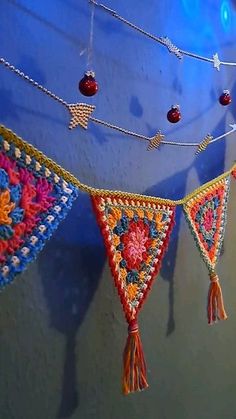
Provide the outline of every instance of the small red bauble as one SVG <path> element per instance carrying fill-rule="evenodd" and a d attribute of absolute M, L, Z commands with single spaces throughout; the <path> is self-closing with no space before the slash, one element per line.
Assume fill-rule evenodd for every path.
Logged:
<path fill-rule="evenodd" d="M 181 114 L 179 105 L 173 105 L 169 111 L 168 110 L 167 117 L 168 121 L 172 123 L 176 123 L 180 121 L 181 117 Z"/>
<path fill-rule="evenodd" d="M 230 91 L 228 90 L 224 90 L 220 97 L 219 96 L 219 101 L 221 105 L 225 106 L 230 104 L 232 100 L 231 98 Z"/>
<path fill-rule="evenodd" d="M 85 96 L 92 96 L 96 94 L 98 90 L 98 84 L 95 78 L 95 73 L 92 71 L 87 71 L 84 75 L 84 77 L 80 80 L 79 85 L 79 89 L 82 95 L 83 94 Z"/>

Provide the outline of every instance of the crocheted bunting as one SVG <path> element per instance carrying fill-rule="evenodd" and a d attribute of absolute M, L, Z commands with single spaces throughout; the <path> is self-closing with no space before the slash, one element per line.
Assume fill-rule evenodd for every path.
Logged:
<path fill-rule="evenodd" d="M 228 177 L 218 180 L 209 186 L 192 196 L 183 206 L 185 215 L 192 233 L 199 249 L 200 253 L 208 267 L 210 272 L 214 270 L 218 257 L 220 253 L 223 241 L 227 217 L 227 205 L 230 183 L 230 175 Z"/>
<path fill-rule="evenodd" d="M 27 267 L 28 263 L 32 261 L 42 249 L 45 243 L 50 237 L 60 222 L 66 215 L 71 207 L 73 200 L 78 196 L 78 190 L 71 184 L 66 182 L 63 177 L 59 176 L 47 167 L 47 158 L 31 146 L 21 140 L 3 129 L 1 129 L 0 136 L 0 288 L 11 282 L 16 274 L 21 272 Z M 41 157 L 40 162 L 33 156 L 38 153 Z M 14 137 L 17 144 L 17 147 L 14 142 Z"/>
<path fill-rule="evenodd" d="M 164 253 L 168 246 L 170 234 L 174 223 L 175 206 L 164 205 L 156 200 L 155 203 L 149 202 L 141 202 L 136 199 L 122 199 L 115 195 L 110 196 L 93 196 L 92 199 L 97 217 L 105 243 L 111 269 L 114 279 L 123 307 L 128 323 L 135 319 L 146 297 L 155 276 L 159 271 Z"/>

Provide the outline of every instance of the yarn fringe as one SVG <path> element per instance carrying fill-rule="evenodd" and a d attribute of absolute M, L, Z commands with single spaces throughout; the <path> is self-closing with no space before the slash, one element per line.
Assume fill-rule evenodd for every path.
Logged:
<path fill-rule="evenodd" d="M 227 319 L 227 315 L 225 310 L 224 305 L 222 290 L 220 285 L 218 275 L 214 272 L 212 272 L 208 275 L 210 275 L 210 280 L 211 282 L 209 287 L 208 300 L 208 305 L 207 309 L 208 315 L 208 323 L 211 325 L 217 321 L 218 320 L 225 320 Z"/>
<path fill-rule="evenodd" d="M 146 389 L 148 385 L 146 377 L 146 365 L 141 341 L 137 321 L 135 320 L 129 324 L 127 340 L 123 355 L 123 383 L 122 381 L 123 394 L 126 395 L 133 392 L 140 391 Z"/>

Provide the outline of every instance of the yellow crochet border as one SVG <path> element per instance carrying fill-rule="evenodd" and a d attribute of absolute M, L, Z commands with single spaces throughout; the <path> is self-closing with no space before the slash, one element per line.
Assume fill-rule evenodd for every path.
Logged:
<path fill-rule="evenodd" d="M 21 150 L 23 150 L 31 156 L 35 157 L 41 165 L 45 164 L 52 171 L 77 187 L 81 190 L 90 194 L 91 195 L 99 195 L 108 196 L 115 195 L 119 198 L 136 199 L 146 202 L 150 202 L 173 206 L 186 204 L 189 200 L 202 191 L 219 181 L 225 178 L 231 174 L 232 170 L 236 169 L 236 164 L 233 165 L 230 170 L 225 172 L 216 178 L 204 184 L 180 200 L 173 200 L 139 194 L 132 193 L 113 190 L 94 188 L 88 185 L 82 183 L 71 173 L 63 168 L 51 159 L 46 156 L 40 151 L 38 150 L 29 143 L 25 141 L 9 129 L 2 125 L 0 125 L 0 133 L 4 138 L 6 140 L 12 143 Z"/>

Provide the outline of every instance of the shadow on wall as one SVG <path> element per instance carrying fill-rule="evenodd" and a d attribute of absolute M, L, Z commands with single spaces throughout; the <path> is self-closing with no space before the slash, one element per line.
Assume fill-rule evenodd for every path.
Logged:
<path fill-rule="evenodd" d="M 171 334 L 175 330 L 174 307 L 174 276 L 175 266 L 178 244 L 179 231 L 180 227 L 181 211 L 181 207 L 178 206 L 176 209 L 175 225 L 172 233 L 170 239 L 168 250 L 164 258 L 162 263 L 161 274 L 162 278 L 169 283 L 169 294 L 168 292 L 169 303 L 168 318 L 166 334 L 167 336 Z M 170 185 L 174 186 L 173 190 L 172 188 L 171 198 L 177 197 L 181 197 L 185 195 L 186 188 L 186 184 L 188 173 L 191 167 L 188 168 L 175 174 L 175 175 L 166 179 L 154 186 L 145 191 L 145 194 L 155 196 L 159 196 L 165 198 L 170 198 Z"/>
<path fill-rule="evenodd" d="M 49 309 L 51 326 L 64 335 L 66 340 L 66 346 L 61 401 L 58 412 L 58 418 L 70 417 L 79 405 L 79 394 L 77 386 L 76 367 L 76 335 L 96 291 L 106 258 L 105 251 L 96 221 L 91 206 L 89 196 L 81 193 L 73 207 L 68 217 L 61 225 L 53 240 L 49 242 L 43 254 L 39 256 L 39 267 L 42 279 L 45 298 Z M 196 169 L 201 184 L 220 174 L 224 169 L 225 141 L 220 141 L 208 149 L 194 160 L 193 164 L 184 170 L 146 190 L 144 194 L 178 199 L 186 194 L 186 186 L 189 172 L 192 168 Z M 174 332 L 175 328 L 174 307 L 174 275 L 178 244 L 181 216 L 182 212 L 181 207 L 177 207 L 176 216 L 176 224 L 172 234 L 168 251 L 164 259 L 161 272 L 163 279 L 169 283 L 169 313 L 166 332 L 167 336 Z M 215 129 L 216 133 L 224 131 L 225 127 L 224 117 Z M 217 166 L 214 158 L 210 158 L 211 154 L 218 159 Z"/>
<path fill-rule="evenodd" d="M 143 115 L 143 108 L 140 102 L 138 97 L 134 95 L 132 95 L 130 101 L 130 113 L 134 116 L 138 118 L 141 118 Z"/>
<path fill-rule="evenodd" d="M 1 109 L 1 117 L 6 121 L 8 117 L 12 119 L 13 116 L 15 120 L 20 120 L 20 116 L 22 113 L 46 120 L 57 124 L 61 126 L 65 126 L 66 120 L 64 122 L 63 120 L 53 116 L 46 112 L 39 111 L 38 106 L 36 106 L 36 110 L 32 107 L 32 103 L 28 107 L 20 105 L 20 100 L 16 103 L 18 96 L 13 94 L 12 89 L 0 88 L 0 94 L 1 102 L 5 105 Z M 38 83 L 46 87 L 47 81 L 44 72 L 40 68 L 36 60 L 32 57 L 28 55 L 24 54 L 20 58 L 19 62 L 14 63 L 19 70 L 24 72 L 27 75 L 32 78 Z M 25 90 L 27 94 L 27 89 L 34 89 L 35 97 L 36 102 L 40 103 L 40 95 L 43 95 L 39 91 L 28 84 L 26 85 L 25 81 L 21 80 L 17 78 L 20 83 L 22 82 L 21 88 L 22 88 L 21 94 Z M 12 77 L 17 77 L 8 71 L 9 85 L 10 87 L 11 83 Z M 1 71 L 7 71 L 6 69 L 2 68 Z M 54 103 L 48 98 L 52 105 Z"/>
<path fill-rule="evenodd" d="M 76 366 L 76 359 L 78 356 L 78 350 L 76 353 L 76 335 L 96 291 L 105 261 L 105 252 L 96 222 L 92 212 L 89 196 L 81 194 L 75 203 L 67 218 L 61 225 L 53 240 L 49 242 L 44 252 L 40 255 L 39 267 L 43 285 L 44 295 L 48 306 L 50 317 L 50 326 L 54 328 L 65 336 L 66 344 L 62 388 L 61 401 L 58 412 L 58 418 L 65 418 L 70 417 L 79 405 L 79 392 L 77 387 Z"/>
<path fill-rule="evenodd" d="M 210 180 L 219 175 L 224 171 L 225 167 L 225 156 L 226 142 L 225 138 L 211 145 L 195 159 L 194 165 L 193 165 L 197 172 L 199 180 L 200 185 Z M 229 126 L 226 124 L 226 120 L 225 115 L 220 121 L 218 125 L 217 125 L 212 133 L 213 137 L 214 137 L 229 130 Z"/>
<path fill-rule="evenodd" d="M 50 122 L 52 122 L 64 127 L 66 122 L 61 119 L 58 118 L 48 114 L 48 113 L 37 110 L 32 109 L 31 107 L 27 107 L 20 105 L 16 104 L 14 101 L 14 96 L 12 95 L 12 91 L 7 89 L 2 88 L 1 90 L 0 88 L 0 94 L 1 100 L 4 104 L 4 106 L 1 110 L 1 117 L 5 120 L 7 120 L 8 116 L 11 120 L 13 118 L 18 121 L 20 120 L 20 116 L 22 113 L 25 114 L 30 115 L 37 118 L 46 120 Z"/>
<path fill-rule="evenodd" d="M 28 16 L 37 22 L 38 22 L 45 26 L 46 28 L 67 40 L 67 41 L 83 50 L 87 46 L 82 43 L 80 37 L 76 37 L 63 29 L 54 22 L 37 13 L 16 0 L 6 0 L 11 4 L 23 14 Z M 128 30 L 125 25 L 121 25 L 114 19 L 107 19 L 106 15 L 97 13 L 96 16 L 96 25 L 103 31 L 105 35 L 109 35 L 120 34 L 125 33 L 125 36 L 128 37 L 135 38 L 136 36 L 135 32 Z M 77 4 L 79 3 L 74 4 L 73 2 L 67 1 L 66 6 L 71 9 L 78 14 L 78 22 L 82 15 L 89 19 L 90 13 L 90 7 L 87 6 L 85 1 L 85 7 Z M 60 0 L 63 4 L 63 6 L 66 5 L 64 1 Z"/>
<path fill-rule="evenodd" d="M 17 110 L 17 106 L 15 106 L 13 98 L 12 90 L 3 88 L 0 89 L 0 94 L 1 100 L 4 105 L 4 106 L 1 107 L 1 118 L 5 120 L 8 116 L 13 118 L 18 121 L 20 119 Z"/>
<path fill-rule="evenodd" d="M 54 23 L 53 22 L 46 19 L 35 12 L 31 9 L 27 8 L 26 6 L 15 0 L 6 0 L 10 3 L 17 9 L 21 11 L 22 13 L 27 15 L 29 16 L 34 20 L 38 21 L 39 22 L 48 28 L 64 38 L 68 41 L 75 45 L 77 48 L 80 43 L 81 43 L 80 39 L 73 36 L 66 32 Z"/>
<path fill-rule="evenodd" d="M 164 198 L 179 199 L 185 196 L 186 192 L 186 186 L 189 172 L 193 167 L 196 171 L 199 179 L 199 186 L 219 175 L 224 171 L 225 151 L 225 140 L 222 140 L 211 146 L 204 152 L 194 159 L 194 162 L 186 169 L 177 173 L 145 191 L 145 195 L 159 196 Z M 177 206 L 176 211 L 175 225 L 171 236 L 168 250 L 166 255 L 163 260 L 161 271 L 162 278 L 169 283 L 169 310 L 166 333 L 167 336 L 174 332 L 175 328 L 174 307 L 174 276 L 177 253 L 182 210 L 182 206 Z M 215 135 L 225 131 L 226 127 L 224 116 L 215 129 Z M 217 165 L 215 164 L 217 157 Z M 193 148 L 193 154 L 195 151 Z"/>

